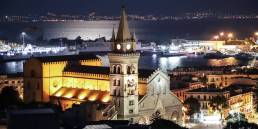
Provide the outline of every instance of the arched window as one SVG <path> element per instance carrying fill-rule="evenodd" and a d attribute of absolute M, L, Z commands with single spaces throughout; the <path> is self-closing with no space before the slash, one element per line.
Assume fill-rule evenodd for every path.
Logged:
<path fill-rule="evenodd" d="M 117 67 L 117 72 L 116 70 L 117 74 L 119 74 L 121 73 L 121 66 L 119 64 Z"/>
<path fill-rule="evenodd" d="M 127 66 L 127 74 L 131 74 L 131 67 L 129 66 Z"/>
<path fill-rule="evenodd" d="M 116 66 L 114 64 L 112 70 L 115 75 L 116 72 Z"/>

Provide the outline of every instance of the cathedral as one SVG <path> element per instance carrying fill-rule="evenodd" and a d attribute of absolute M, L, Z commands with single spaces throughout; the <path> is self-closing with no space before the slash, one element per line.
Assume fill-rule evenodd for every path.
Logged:
<path fill-rule="evenodd" d="M 136 50 L 136 42 L 134 37 L 129 30 L 126 12 L 123 6 L 118 30 L 116 35 L 114 28 L 111 39 L 112 43 L 112 51 L 108 53 L 108 55 L 110 66 L 106 67 L 102 66 L 102 60 L 98 57 L 94 55 L 74 55 L 66 56 L 38 57 L 32 58 L 26 61 L 24 65 L 24 102 L 53 102 L 61 105 L 64 110 L 69 110 L 73 104 L 86 104 L 85 108 L 91 119 L 88 120 L 112 120 L 116 119 L 123 120 L 130 120 L 136 123 L 145 124 L 149 124 L 152 114 L 158 111 L 164 119 L 172 120 L 178 123 L 181 123 L 182 117 L 182 103 L 170 90 L 170 77 L 160 69 L 154 70 L 138 69 L 138 63 L 140 55 Z"/>

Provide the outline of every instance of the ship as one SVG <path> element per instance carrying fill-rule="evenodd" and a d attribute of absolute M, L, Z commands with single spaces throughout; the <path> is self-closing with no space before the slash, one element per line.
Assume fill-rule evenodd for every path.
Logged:
<path fill-rule="evenodd" d="M 204 58 L 209 59 L 221 59 L 231 57 L 228 55 L 226 55 L 218 51 L 214 51 L 206 53 L 203 55 Z"/>

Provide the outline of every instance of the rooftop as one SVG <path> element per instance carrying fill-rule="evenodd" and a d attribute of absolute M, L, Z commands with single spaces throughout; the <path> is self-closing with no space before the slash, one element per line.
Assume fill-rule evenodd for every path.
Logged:
<path fill-rule="evenodd" d="M 95 66 L 90 66 L 78 65 L 74 64 L 72 65 L 67 65 L 69 66 L 65 67 L 64 72 L 72 72 L 85 73 L 96 74 L 109 75 L 110 73 L 110 71 L 109 67 Z M 138 73 L 140 78 L 147 78 L 152 75 L 151 74 L 155 72 L 155 70 L 147 69 L 139 69 Z"/>
<path fill-rule="evenodd" d="M 237 84 L 239 85 L 233 85 L 226 87 L 222 89 L 221 89 L 214 87 L 208 87 L 196 89 L 188 91 L 189 92 L 197 92 L 197 93 L 201 92 L 205 92 L 209 93 L 214 92 L 220 93 L 229 92 L 231 97 L 232 96 L 233 96 L 245 93 L 252 91 L 253 87 L 252 85 L 241 85 Z"/>
<path fill-rule="evenodd" d="M 37 59 L 42 62 L 52 62 L 67 61 L 75 61 L 84 60 L 95 59 L 99 59 L 96 55 L 90 54 L 85 54 L 83 55 L 69 55 L 55 56 L 39 57 L 34 57 Z"/>

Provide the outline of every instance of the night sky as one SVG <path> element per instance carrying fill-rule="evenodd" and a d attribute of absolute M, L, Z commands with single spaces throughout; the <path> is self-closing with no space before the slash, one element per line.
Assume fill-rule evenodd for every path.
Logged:
<path fill-rule="evenodd" d="M 131 14 L 139 14 L 144 15 L 148 14 L 161 15 L 176 15 L 188 12 L 204 11 L 209 10 L 216 13 L 229 14 L 258 14 L 258 0 L 125 0 L 127 8 Z M 47 12 L 51 12 L 59 14 L 87 14 L 91 12 L 95 12 L 99 15 L 119 15 L 118 11 L 120 10 L 121 0 L 0 0 L 0 15 L 16 14 L 20 15 L 29 14 L 46 14 Z"/>

